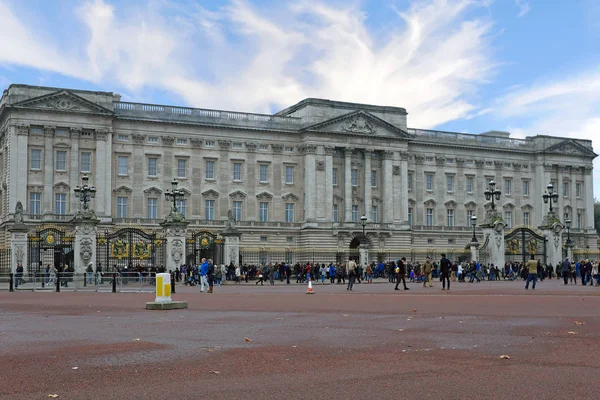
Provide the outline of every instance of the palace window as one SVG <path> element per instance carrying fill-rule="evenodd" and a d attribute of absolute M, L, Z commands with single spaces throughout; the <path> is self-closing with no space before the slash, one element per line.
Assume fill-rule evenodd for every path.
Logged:
<path fill-rule="evenodd" d="M 178 212 L 182 214 L 185 218 L 186 214 L 186 206 L 187 200 L 185 199 L 180 199 L 179 201 L 178 199 L 176 204 Z"/>
<path fill-rule="evenodd" d="M 338 206 L 339 205 L 335 204 L 333 206 L 333 221 L 334 223 L 338 223 L 339 221 L 339 211 Z"/>
<path fill-rule="evenodd" d="M 29 207 L 29 214 L 32 215 L 41 215 L 41 193 L 37 192 L 31 192 L 29 198 L 30 198 Z"/>
<path fill-rule="evenodd" d="M 41 149 L 31 149 L 30 169 L 35 170 L 41 170 Z"/>
<path fill-rule="evenodd" d="M 66 214 L 66 194 L 64 193 L 56 193 L 55 196 L 55 214 L 64 215 Z"/>
<path fill-rule="evenodd" d="M 58 171 L 66 171 L 66 166 L 67 152 L 65 151 L 57 151 L 56 154 L 56 158 L 55 169 Z"/>
<path fill-rule="evenodd" d="M 358 169 L 352 169 L 351 172 L 351 186 L 355 187 L 358 186 L 359 176 Z"/>
<path fill-rule="evenodd" d="M 582 184 L 581 182 L 577 182 L 576 185 L 576 196 L 577 198 L 581 198 L 582 196 Z"/>
<path fill-rule="evenodd" d="M 176 141 L 176 144 L 179 145 L 186 145 L 187 143 L 187 139 L 178 138 Z"/>
<path fill-rule="evenodd" d="M 408 221 L 409 225 L 413 226 L 413 208 L 411 207 L 412 208 L 408 208 Z"/>
<path fill-rule="evenodd" d="M 154 157 L 150 157 L 149 159 L 148 157 L 148 176 L 153 177 L 157 176 L 157 172 L 158 158 Z"/>
<path fill-rule="evenodd" d="M 233 216 L 236 222 L 237 221 L 241 221 L 242 219 L 242 201 L 234 201 L 233 204 Z"/>
<path fill-rule="evenodd" d="M 80 157 L 80 172 L 87 173 L 91 172 L 91 152 L 81 152 Z"/>
<path fill-rule="evenodd" d="M 528 180 L 523 180 L 523 195 L 525 196 L 529 196 L 530 190 L 530 181 Z"/>
<path fill-rule="evenodd" d="M 426 174 L 426 190 L 428 191 L 432 191 L 433 189 L 433 174 Z"/>
<path fill-rule="evenodd" d="M 118 198 L 117 196 L 117 218 L 127 218 L 127 212 L 128 198 L 119 196 Z"/>
<path fill-rule="evenodd" d="M 294 203 L 286 203 L 285 206 L 285 222 L 290 223 L 295 222 Z"/>
<path fill-rule="evenodd" d="M 447 180 L 447 192 L 451 193 L 454 192 L 454 176 L 452 175 L 448 175 L 446 176 Z"/>
<path fill-rule="evenodd" d="M 473 193 L 473 188 L 474 178 L 469 176 L 467 177 L 466 178 L 466 192 L 470 194 Z"/>
<path fill-rule="evenodd" d="M 454 226 L 454 209 L 448 209 L 447 212 L 447 226 L 452 227 Z"/>
<path fill-rule="evenodd" d="M 471 226 L 472 222 L 471 219 L 474 215 L 474 210 L 467 210 L 467 226 Z"/>
<path fill-rule="evenodd" d="M 213 160 L 206 160 L 205 165 L 205 179 L 209 179 L 210 180 L 214 179 L 215 175 L 214 167 L 215 163 Z"/>
<path fill-rule="evenodd" d="M 507 228 L 511 229 L 512 227 L 512 211 L 505 211 L 504 216 L 504 221 L 506 225 Z"/>
<path fill-rule="evenodd" d="M 243 144 L 240 142 L 233 142 L 232 144 L 232 148 L 237 149 L 241 149 L 243 148 Z"/>
<path fill-rule="evenodd" d="M 358 223 L 359 220 L 359 216 L 358 205 L 352 205 L 352 220 L 354 223 Z"/>
<path fill-rule="evenodd" d="M 407 184 L 409 192 L 413 187 L 413 174 L 411 173 L 410 172 L 407 176 Z"/>
<path fill-rule="evenodd" d="M 236 162 L 234 163 L 233 164 L 233 180 L 236 181 L 241 181 L 242 179 L 242 171 L 241 173 L 242 167 L 242 163 Z"/>
<path fill-rule="evenodd" d="M 426 211 L 426 225 L 429 226 L 433 226 L 434 222 L 433 208 L 427 208 Z"/>
<path fill-rule="evenodd" d="M 267 202 L 260 202 L 259 207 L 259 220 L 262 222 L 267 222 L 269 219 L 269 203 Z"/>
<path fill-rule="evenodd" d="M 158 138 L 156 137 L 148 137 L 147 141 L 149 142 L 147 143 L 156 143 L 158 142 Z"/>
<path fill-rule="evenodd" d="M 157 219 L 158 217 L 158 199 L 156 198 L 148 198 L 147 203 L 147 217 L 150 219 Z"/>
<path fill-rule="evenodd" d="M 563 182 L 563 196 L 565 197 L 569 197 L 569 189 L 570 187 L 569 182 Z"/>
<path fill-rule="evenodd" d="M 262 164 L 260 165 L 259 166 L 259 182 L 262 183 L 268 183 L 268 165 L 266 164 Z"/>
<path fill-rule="evenodd" d="M 288 184 L 293 184 L 294 179 L 294 167 L 292 166 L 286 166 L 285 169 L 285 183 Z"/>
<path fill-rule="evenodd" d="M 371 187 L 377 187 L 377 172 L 376 170 L 372 170 L 371 173 Z"/>
<path fill-rule="evenodd" d="M 505 195 L 511 195 L 512 189 L 512 180 L 510 179 L 505 179 L 504 182 L 504 187 Z"/>
<path fill-rule="evenodd" d="M 378 206 L 374 205 L 373 204 L 371 211 L 371 222 L 376 223 L 378 222 Z"/>
<path fill-rule="evenodd" d="M 180 178 L 186 178 L 187 176 L 187 159 L 177 159 L 177 177 Z"/>
<path fill-rule="evenodd" d="M 577 214 L 576 227 L 579 229 L 581 229 L 583 225 L 583 216 L 582 212 L 578 212 Z"/>
<path fill-rule="evenodd" d="M 208 220 L 214 220 L 215 216 L 215 200 L 212 199 L 208 200 L 209 199 L 205 200 L 205 219 Z"/>
<path fill-rule="evenodd" d="M 121 176 L 127 176 L 128 174 L 128 157 L 126 156 L 118 156 L 118 175 Z"/>
<path fill-rule="evenodd" d="M 337 186 L 338 184 L 338 168 L 332 168 L 332 184 L 333 186 Z"/>
<path fill-rule="evenodd" d="M 530 224 L 530 212 L 526 211 L 524 212 L 523 213 L 523 224 L 527 226 L 531 225 Z"/>

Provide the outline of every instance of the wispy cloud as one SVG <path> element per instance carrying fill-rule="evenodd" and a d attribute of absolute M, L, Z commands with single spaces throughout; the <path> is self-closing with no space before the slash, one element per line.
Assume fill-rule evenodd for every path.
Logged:
<path fill-rule="evenodd" d="M 104 85 L 111 90 L 124 90 L 133 95 L 148 88 L 159 89 L 181 97 L 188 105 L 265 112 L 285 107 L 305 97 L 322 97 L 340 100 L 402 106 L 410 110 L 412 126 L 430 127 L 478 113 L 476 90 L 492 76 L 495 64 L 490 49 L 492 23 L 484 17 L 473 17 L 471 11 L 482 5 L 469 0 L 443 0 L 415 1 L 413 5 L 403 10 L 390 9 L 392 19 L 386 31 L 375 34 L 368 28 L 368 15 L 353 2 L 331 5 L 324 2 L 304 1 L 281 2 L 274 8 L 260 7 L 243 0 L 234 0 L 214 12 L 195 6 L 181 11 L 180 4 L 166 0 L 138 8 L 134 14 L 113 6 L 105 0 L 92 0 L 82 3 L 75 15 L 86 31 L 81 32 L 79 46 L 84 52 L 70 54 L 60 50 L 51 35 L 35 32 L 0 0 L 0 34 L 13 40 L 0 42 L 0 62 L 10 65 L 22 65 L 59 73 Z"/>
<path fill-rule="evenodd" d="M 528 2 L 524 0 L 514 0 L 515 5 L 519 10 L 519 12 L 517 16 L 518 18 L 522 17 L 527 14 L 530 10 L 531 8 L 529 2 Z"/>
<path fill-rule="evenodd" d="M 592 140 L 595 152 L 600 155 L 600 74 L 597 69 L 582 72 L 574 77 L 558 79 L 554 78 L 516 89 L 498 101 L 496 111 L 500 117 L 512 121 L 506 129 L 519 137 L 532 136 L 538 134 L 578 138 Z M 594 185 L 597 195 L 600 191 L 600 157 L 594 161 L 595 173 Z"/>

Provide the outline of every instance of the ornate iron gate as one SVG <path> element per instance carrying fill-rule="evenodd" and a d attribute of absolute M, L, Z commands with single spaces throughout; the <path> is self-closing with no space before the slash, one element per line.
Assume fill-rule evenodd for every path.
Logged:
<path fill-rule="evenodd" d="M 521 227 L 522 228 L 517 228 L 505 235 L 505 257 L 506 261 L 517 261 L 525 263 L 529 258 L 529 254 L 534 254 L 538 260 L 540 257 L 543 264 L 547 262 L 546 258 L 547 250 L 547 244 L 544 236 L 535 232 L 531 228 Z"/>
<path fill-rule="evenodd" d="M 28 257 L 30 270 L 38 273 L 45 270 L 47 265 L 53 265 L 58 269 L 60 265 L 73 267 L 74 256 L 73 243 L 73 237 L 62 230 L 53 227 L 39 230 L 28 236 Z"/>
<path fill-rule="evenodd" d="M 97 266 L 101 268 L 105 272 L 113 272 L 120 271 L 126 268 L 129 270 L 135 270 L 139 266 L 145 269 L 165 267 L 166 261 L 165 255 L 166 247 L 164 238 L 160 238 L 156 232 L 149 233 L 137 228 L 123 228 L 111 233 L 106 231 L 103 236 L 97 236 Z"/>
<path fill-rule="evenodd" d="M 193 231 L 186 241 L 186 263 L 189 265 L 196 265 L 200 264 L 202 258 L 211 259 L 215 265 L 223 263 L 223 240 L 220 236 L 208 231 Z"/>

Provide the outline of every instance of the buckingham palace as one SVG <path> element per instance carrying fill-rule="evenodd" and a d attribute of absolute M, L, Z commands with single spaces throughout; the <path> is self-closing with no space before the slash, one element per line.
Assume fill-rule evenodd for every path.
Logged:
<path fill-rule="evenodd" d="M 555 216 L 564 224 L 568 220 L 574 252 L 596 254 L 598 247 L 594 224 L 592 163 L 596 155 L 589 140 L 543 135 L 517 139 L 502 131 L 469 134 L 410 128 L 408 112 L 403 108 L 307 98 L 273 115 L 128 102 L 115 93 L 12 84 L 3 94 L 0 103 L 1 246 L 9 247 L 15 222 L 24 225 L 30 238 L 45 227 L 68 233 L 81 203 L 74 191 L 86 176 L 96 192 L 89 206 L 96 212 L 98 235 L 108 235 L 121 227 L 134 227 L 146 232 L 158 232 L 172 205 L 164 194 L 177 188 L 176 208 L 185 218 L 188 232 L 208 232 L 217 243 L 223 230 L 234 225 L 239 232 L 240 255 L 248 261 L 281 251 L 290 262 L 305 261 L 328 262 L 347 258 L 361 245 L 369 249 L 369 260 L 405 256 L 413 259 L 445 251 L 457 258 L 469 255 L 468 246 L 474 236 L 485 242 L 481 227 L 493 202 L 503 220 L 506 233 L 522 225 L 537 230 L 549 210 L 543 196 L 552 183 Z M 492 180 L 499 196 L 485 196 Z M 29 262 L 43 262 L 30 253 Z"/>

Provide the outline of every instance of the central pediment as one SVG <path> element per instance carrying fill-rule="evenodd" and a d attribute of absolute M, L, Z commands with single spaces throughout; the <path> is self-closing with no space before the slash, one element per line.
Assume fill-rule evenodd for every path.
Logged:
<path fill-rule="evenodd" d="M 101 114 L 112 114 L 112 111 L 75 94 L 66 90 L 61 90 L 56 92 L 22 101 L 14 104 L 14 107 L 31 108 L 48 110 L 62 112 L 77 112 Z"/>
<path fill-rule="evenodd" d="M 359 110 L 330 119 L 304 128 L 303 131 L 310 132 L 335 133 L 381 137 L 410 138 L 410 134 L 399 128 L 366 111 Z"/>
<path fill-rule="evenodd" d="M 543 152 L 564 155 L 569 155 L 587 157 L 594 158 L 598 156 L 591 150 L 571 139 L 568 139 L 547 148 Z"/>

